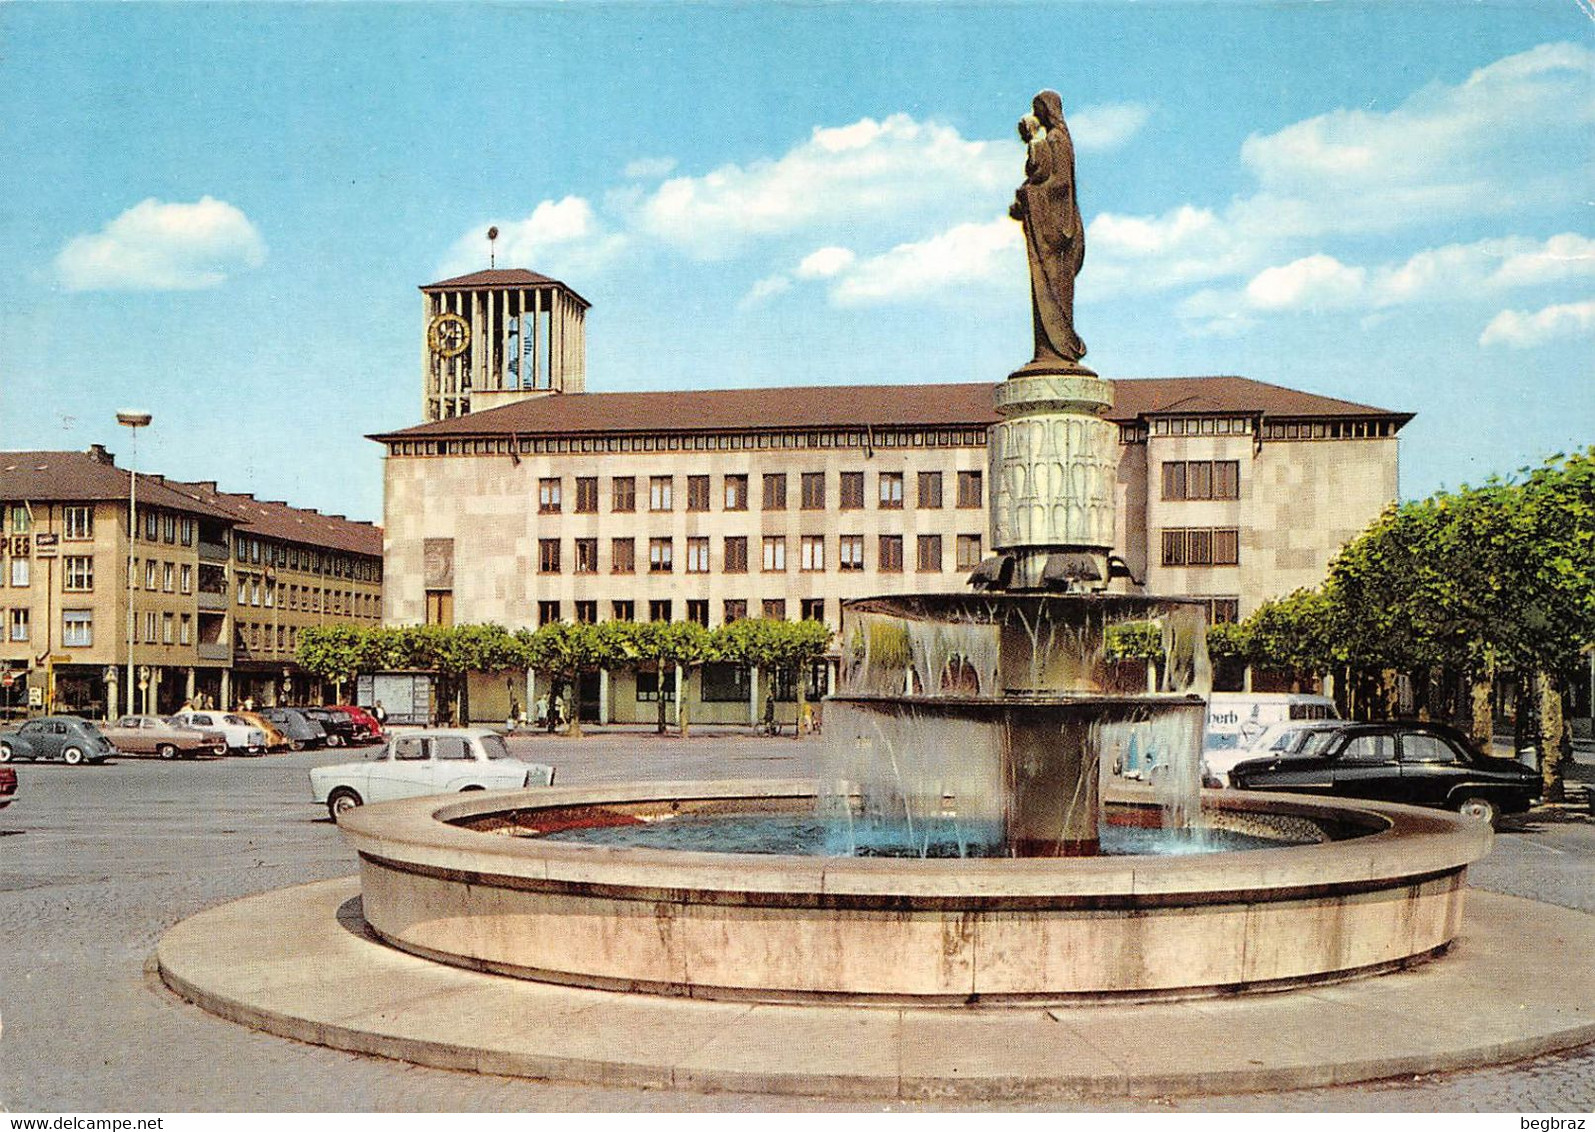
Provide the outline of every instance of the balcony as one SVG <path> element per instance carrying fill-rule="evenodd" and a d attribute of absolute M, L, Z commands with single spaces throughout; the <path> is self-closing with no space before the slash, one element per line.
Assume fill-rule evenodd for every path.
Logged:
<path fill-rule="evenodd" d="M 197 607 L 203 611 L 226 612 L 228 608 L 228 600 L 226 592 L 218 593 L 201 590 L 197 592 Z"/>
<path fill-rule="evenodd" d="M 224 643 L 211 643 L 201 642 L 196 645 L 197 658 L 201 661 L 213 661 L 230 662 L 233 658 L 232 650 L 230 646 Z"/>
<path fill-rule="evenodd" d="M 199 540 L 197 544 L 198 557 L 201 562 L 210 562 L 225 563 L 230 559 L 227 547 L 223 544 Z"/>

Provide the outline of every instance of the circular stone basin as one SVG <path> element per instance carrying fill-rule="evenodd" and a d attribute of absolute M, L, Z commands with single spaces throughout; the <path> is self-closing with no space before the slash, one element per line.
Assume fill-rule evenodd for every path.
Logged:
<path fill-rule="evenodd" d="M 1207 824 L 1283 844 L 1240 852 L 1082 858 L 902 859 L 744 854 L 578 844 L 545 835 L 551 830 L 657 821 L 669 815 L 813 809 L 814 782 L 731 782 L 612 785 L 413 799 L 359 808 L 340 821 L 361 859 L 363 917 L 377 935 L 396 947 L 446 963 L 540 980 L 613 989 L 770 1001 L 838 998 L 883 1003 L 1025 1003 L 1086 997 L 1163 997 L 1271 989 L 1386 970 L 1436 956 L 1449 945 L 1461 923 L 1467 865 L 1489 851 L 1490 829 L 1443 812 L 1384 804 L 1323 802 L 1279 795 L 1206 792 L 1202 801 Z M 1148 795 L 1109 798 L 1106 825 L 1154 825 L 1157 808 Z"/>

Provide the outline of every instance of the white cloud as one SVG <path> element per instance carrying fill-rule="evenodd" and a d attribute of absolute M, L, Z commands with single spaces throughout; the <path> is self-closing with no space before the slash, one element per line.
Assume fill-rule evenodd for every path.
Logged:
<path fill-rule="evenodd" d="M 260 234 L 241 210 L 226 202 L 207 196 L 194 203 L 165 203 L 150 197 L 122 213 L 96 234 L 76 236 L 56 255 L 55 266 L 58 279 L 70 291 L 119 290 L 191 290 L 217 286 L 238 271 L 258 267 L 266 260 L 266 246 Z"/>
<path fill-rule="evenodd" d="M 635 228 L 700 259 L 730 255 L 751 240 L 833 228 L 849 233 L 864 225 L 933 223 L 978 211 L 989 213 L 994 200 L 1005 200 L 1019 177 L 1022 160 L 1017 139 L 1010 145 L 965 139 L 950 127 L 897 113 L 879 121 L 868 118 L 841 127 L 819 128 L 780 157 L 743 164 L 728 164 L 701 176 L 672 178 L 641 202 L 632 221 Z"/>
<path fill-rule="evenodd" d="M 1005 219 L 982 224 L 962 224 L 924 240 L 900 244 L 882 254 L 861 260 L 842 275 L 830 293 L 833 301 L 844 306 L 916 300 L 951 289 L 999 282 L 1017 286 L 1028 279 L 1019 225 Z"/>
<path fill-rule="evenodd" d="M 1595 299 L 1581 302 L 1553 305 L 1534 312 L 1503 310 L 1492 319 L 1478 339 L 1481 346 L 1505 345 L 1516 348 L 1531 348 L 1555 340 L 1595 335 Z"/>
<path fill-rule="evenodd" d="M 757 280 L 738 304 L 741 308 L 746 309 L 759 305 L 773 296 L 789 290 L 791 286 L 791 279 L 785 275 L 777 274 Z"/>
<path fill-rule="evenodd" d="M 1333 257 L 1320 254 L 1303 258 L 1286 265 L 1266 269 L 1252 279 L 1245 289 L 1248 301 L 1254 309 L 1266 311 L 1339 308 L 1355 304 L 1363 290 L 1367 274 L 1363 269 L 1344 265 Z"/>
<path fill-rule="evenodd" d="M 589 202 L 582 197 L 568 196 L 558 201 L 543 200 L 523 219 L 496 221 L 499 232 L 495 258 L 501 264 L 522 266 L 557 276 L 590 274 L 602 269 L 625 249 L 626 237 L 603 226 Z M 446 276 L 486 268 L 488 246 L 486 232 L 489 225 L 482 223 L 457 239 L 446 257 L 441 270 Z"/>
<path fill-rule="evenodd" d="M 1092 105 L 1066 114 L 1070 136 L 1079 151 L 1101 151 L 1120 148 L 1138 133 L 1150 117 L 1150 108 L 1134 103 Z"/>
<path fill-rule="evenodd" d="M 849 267 L 856 259 L 855 253 L 846 247 L 828 246 L 819 249 L 805 257 L 800 263 L 796 272 L 797 276 L 804 279 L 827 278 L 838 274 Z"/>
<path fill-rule="evenodd" d="M 1087 227 L 1089 287 L 1096 293 L 1106 295 L 1129 292 L 1148 293 L 1232 275 L 1241 265 L 1231 229 L 1211 210 L 1184 205 L 1157 217 L 1138 217 L 1107 213 L 1097 215 Z"/>
<path fill-rule="evenodd" d="M 1501 287 L 1539 284 L 1595 274 L 1595 240 L 1572 233 L 1564 233 L 1550 238 L 1540 247 L 1530 247 L 1512 251 L 1491 277 L 1491 282 Z"/>
<path fill-rule="evenodd" d="M 634 159 L 624 167 L 624 178 L 638 180 L 649 180 L 665 177 L 676 168 L 677 162 L 675 158 L 664 157 Z"/>

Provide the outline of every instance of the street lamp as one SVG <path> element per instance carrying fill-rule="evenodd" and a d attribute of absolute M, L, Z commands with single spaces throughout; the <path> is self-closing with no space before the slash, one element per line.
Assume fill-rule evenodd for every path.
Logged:
<path fill-rule="evenodd" d="M 116 413 L 118 424 L 131 428 L 133 437 L 132 457 L 130 462 L 129 537 L 127 580 L 128 604 L 128 640 L 126 689 L 130 714 L 138 712 L 134 698 L 134 651 L 136 635 L 136 617 L 134 605 L 134 577 L 137 528 L 136 499 L 137 437 L 139 429 L 148 426 L 152 420 L 151 413 L 124 409 Z"/>

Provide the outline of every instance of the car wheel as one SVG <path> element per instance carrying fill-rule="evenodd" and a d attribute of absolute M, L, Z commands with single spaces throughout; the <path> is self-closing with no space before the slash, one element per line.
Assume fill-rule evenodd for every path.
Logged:
<path fill-rule="evenodd" d="M 302 751 L 305 746 L 304 742 L 299 740 L 290 740 L 289 744 L 290 750 L 295 752 Z"/>
<path fill-rule="evenodd" d="M 329 813 L 333 821 L 337 822 L 340 815 L 362 805 L 363 801 L 359 794 L 351 788 L 341 787 L 334 790 L 329 796 L 327 803 Z"/>
<path fill-rule="evenodd" d="M 344 746 L 344 739 L 339 735 L 330 733 L 327 737 L 327 746 L 330 748 L 338 748 Z"/>
<path fill-rule="evenodd" d="M 471 784 L 461 788 L 460 793 L 477 791 L 481 791 L 486 788 L 477 784 Z"/>
<path fill-rule="evenodd" d="M 83 751 L 79 748 L 75 746 L 68 746 L 63 750 L 62 755 L 63 761 L 69 765 L 78 765 L 84 762 L 85 757 Z"/>
<path fill-rule="evenodd" d="M 1469 796 L 1460 800 L 1456 808 L 1460 816 L 1475 821 L 1487 823 L 1493 827 L 1497 824 L 1500 812 L 1497 804 L 1488 798 L 1477 796 Z"/>
<path fill-rule="evenodd" d="M 159 758 L 163 760 L 171 760 L 176 758 L 178 752 L 176 747 L 171 744 L 160 744 L 157 748 L 156 753 Z"/>
<path fill-rule="evenodd" d="M 13 757 L 12 747 L 8 743 L 0 744 L 0 763 L 8 763 L 12 761 Z"/>

